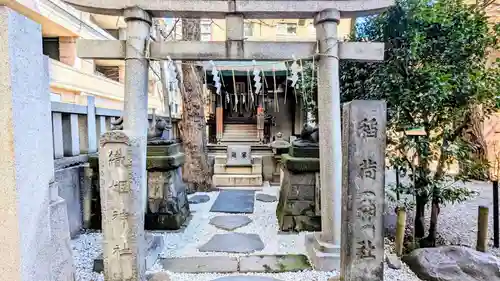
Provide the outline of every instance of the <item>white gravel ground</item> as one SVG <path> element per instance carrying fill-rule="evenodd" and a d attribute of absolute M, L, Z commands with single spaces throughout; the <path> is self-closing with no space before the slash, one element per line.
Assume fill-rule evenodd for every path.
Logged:
<path fill-rule="evenodd" d="M 476 242 L 477 220 L 478 206 L 486 206 L 490 208 L 490 218 L 489 237 L 493 237 L 492 228 L 492 188 L 491 183 L 481 182 L 472 182 L 467 184 L 469 188 L 479 193 L 479 195 L 463 203 L 443 206 L 440 213 L 438 230 L 439 234 L 451 244 L 460 244 L 474 247 Z M 196 248 L 209 240 L 214 234 L 226 232 L 208 224 L 210 218 L 222 214 L 209 213 L 210 207 L 218 194 L 218 192 L 205 193 L 212 197 L 210 202 L 196 205 L 192 205 L 193 217 L 189 225 L 183 232 L 164 234 L 165 240 L 165 248 L 162 254 L 163 257 L 197 256 L 210 255 L 218 255 L 222 253 L 201 253 Z M 264 203 L 256 200 L 254 214 L 248 215 L 254 222 L 236 231 L 241 232 L 259 234 L 266 245 L 265 249 L 255 254 L 305 254 L 304 239 L 305 233 L 297 234 L 286 234 L 278 235 L 278 228 L 275 213 L 277 203 Z M 87 233 L 72 241 L 77 272 L 77 281 L 103 281 L 102 275 L 92 273 L 92 260 L 101 253 L 101 235 L 97 233 Z M 273 274 L 269 275 L 282 280 L 300 280 L 325 281 L 336 273 L 330 273 L 307 271 L 306 272 Z M 399 270 L 393 270 L 385 266 L 384 281 L 417 281 L 419 280 L 403 263 L 403 268 Z M 213 274 L 172 274 L 172 281 L 211 281 L 215 278 L 225 275 Z M 262 192 L 278 196 L 278 187 L 267 187 Z M 492 253 L 500 256 L 500 250 L 490 248 Z M 151 270 L 160 270 L 157 265 Z"/>
<path fill-rule="evenodd" d="M 469 246 L 475 248 L 477 235 L 477 224 L 478 210 L 479 206 L 485 206 L 489 208 L 489 223 L 488 232 L 490 251 L 493 255 L 500 256 L 500 250 L 492 248 L 493 244 L 493 192 L 492 183 L 488 182 L 473 181 L 466 184 L 468 188 L 478 193 L 478 195 L 466 201 L 459 204 L 452 204 L 442 207 L 438 223 L 438 232 L 449 244 Z"/>
<path fill-rule="evenodd" d="M 209 224 L 210 219 L 216 216 L 229 215 L 221 213 L 209 213 L 210 209 L 219 192 L 213 192 L 209 193 L 196 193 L 199 194 L 208 194 L 212 199 L 207 203 L 191 205 L 191 209 L 193 217 L 187 228 L 182 233 L 167 233 L 165 236 L 165 249 L 161 256 L 166 257 L 205 256 L 215 255 L 219 256 L 224 253 L 215 253 L 199 252 L 197 248 L 207 242 L 216 234 L 228 233 L 227 231 L 219 229 Z M 244 214 L 253 220 L 249 225 L 237 229 L 233 232 L 259 234 L 266 247 L 261 251 L 255 252 L 255 254 L 304 254 L 306 250 L 304 241 L 306 233 L 278 235 L 278 224 L 275 212 L 278 202 L 270 203 L 261 202 L 256 200 L 254 214 Z M 279 197 L 279 189 L 276 187 L 265 187 L 261 192 Z M 238 254 L 224 254 L 230 256 L 238 256 Z"/>
<path fill-rule="evenodd" d="M 186 229 L 177 233 L 163 233 L 165 240 L 165 247 L 161 257 L 203 256 L 208 255 L 219 255 L 223 253 L 207 253 L 199 252 L 196 248 L 207 242 L 214 234 L 227 232 L 216 228 L 208 223 L 212 217 L 225 214 L 208 212 L 219 192 L 199 193 L 211 196 L 210 202 L 190 206 L 194 216 Z M 305 254 L 304 238 L 307 233 L 293 234 L 278 234 L 278 226 L 275 213 L 277 202 L 267 203 L 255 201 L 255 213 L 247 215 L 254 221 L 250 224 L 235 231 L 245 233 L 258 233 L 266 246 L 262 251 L 256 252 L 256 254 Z M 77 272 L 76 281 L 103 281 L 103 275 L 92 272 L 93 259 L 101 253 L 101 243 L 102 237 L 100 233 L 87 233 L 72 241 Z M 303 271 L 294 273 L 264 274 L 255 275 L 273 277 L 285 281 L 305 280 L 310 281 L 327 281 L 329 277 L 337 276 L 336 272 Z M 385 267 L 385 280 L 392 281 L 420 281 L 404 264 L 402 270 L 395 270 Z M 220 274 L 187 274 L 171 273 L 172 281 L 211 281 L 216 278 L 228 275 Z M 261 192 L 279 197 L 279 189 L 275 187 L 265 187 Z M 161 266 L 157 264 L 152 268 L 151 272 L 162 270 Z M 236 254 L 225 254 L 234 256 Z"/>
<path fill-rule="evenodd" d="M 212 192 L 208 193 L 196 193 L 209 195 L 211 199 L 208 203 L 190 205 L 193 216 L 187 228 L 180 232 L 162 233 L 165 239 L 165 246 L 161 257 L 218 256 L 224 255 L 231 256 L 238 256 L 237 254 L 223 253 L 209 253 L 199 252 L 197 248 L 207 242 L 213 235 L 227 232 L 210 225 L 209 222 L 212 217 L 228 214 L 210 213 L 210 209 L 219 192 Z M 278 224 L 275 213 L 278 202 L 270 203 L 255 201 L 255 213 L 246 215 L 253 220 L 248 226 L 237 229 L 236 232 L 245 233 L 254 233 L 259 235 L 265 244 L 265 248 L 261 251 L 256 252 L 253 254 L 305 254 L 305 233 L 295 234 L 278 234 Z M 92 260 L 102 252 L 101 245 L 102 236 L 98 233 L 87 233 L 72 241 L 77 272 L 77 281 L 103 281 L 103 276 L 92 272 Z M 298 280 L 325 281 L 338 273 L 335 272 L 304 271 L 295 273 L 265 274 L 257 274 L 264 276 L 271 276 L 283 280 Z M 210 281 L 218 277 L 227 276 L 220 274 L 172 274 L 172 281 Z M 279 188 L 267 186 L 261 192 L 279 197 Z M 158 264 L 154 266 L 153 271 L 161 270 Z"/>

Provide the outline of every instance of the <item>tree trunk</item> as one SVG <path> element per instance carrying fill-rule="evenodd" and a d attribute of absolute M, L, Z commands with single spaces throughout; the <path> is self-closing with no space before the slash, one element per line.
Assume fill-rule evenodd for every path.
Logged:
<path fill-rule="evenodd" d="M 183 144 L 185 155 L 185 163 L 183 169 L 183 179 L 187 185 L 188 193 L 193 193 L 199 191 L 208 191 L 212 185 L 210 166 L 208 162 L 206 130 L 206 123 L 204 110 L 201 74 L 200 68 L 192 65 L 196 62 L 185 61 L 182 67 L 182 73 L 183 85 L 181 89 L 183 101 L 183 110 L 182 119 L 179 125 L 180 133 Z M 182 28 L 183 40 L 192 41 L 200 41 L 200 19 L 182 19 Z"/>
<path fill-rule="evenodd" d="M 474 105 L 472 110 L 471 121 L 471 125 L 469 129 L 464 134 L 466 139 L 475 145 L 475 148 L 470 158 L 476 159 L 476 161 L 487 161 L 488 159 L 487 143 L 484 136 L 483 127 L 484 114 L 481 105 Z M 489 171 L 485 166 L 480 173 L 473 175 L 474 177 L 472 179 L 483 181 L 488 179 L 488 175 Z"/>
<path fill-rule="evenodd" d="M 416 196 L 416 209 L 415 214 L 414 229 L 415 237 L 418 238 L 423 238 L 425 235 L 425 208 L 427 201 L 427 196 Z"/>
<path fill-rule="evenodd" d="M 416 207 L 414 227 L 415 227 L 415 238 L 423 238 L 425 235 L 425 207 L 428 201 L 428 195 L 427 188 L 429 184 L 427 177 L 427 175 L 429 172 L 429 166 L 428 161 L 426 157 L 421 157 L 419 153 L 418 164 L 416 168 L 414 168 L 414 187 L 416 192 Z"/>
<path fill-rule="evenodd" d="M 427 247 L 435 247 L 436 245 L 437 229 L 438 218 L 440 211 L 439 202 L 437 197 L 433 195 L 431 210 L 431 218 L 430 223 L 429 232 L 428 236 L 424 239 L 426 241 L 420 246 Z"/>

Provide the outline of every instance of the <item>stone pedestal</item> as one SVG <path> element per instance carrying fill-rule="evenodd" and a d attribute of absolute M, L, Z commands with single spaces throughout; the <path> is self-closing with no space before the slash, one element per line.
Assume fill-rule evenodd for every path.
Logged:
<path fill-rule="evenodd" d="M 277 216 L 280 229 L 286 232 L 292 231 L 296 232 L 305 231 L 321 231 L 321 216 L 319 212 L 319 185 L 317 175 L 319 172 L 319 158 L 310 158 L 298 157 L 295 155 L 314 154 L 313 150 L 319 151 L 318 146 L 304 147 L 298 147 L 292 146 L 290 149 L 290 154 L 284 154 L 281 156 L 283 176 L 281 187 L 279 203 L 277 209 Z"/>
<path fill-rule="evenodd" d="M 214 187 L 261 187 L 263 182 L 262 169 L 263 164 L 262 161 L 262 157 L 258 156 L 251 156 L 251 147 L 243 145 L 230 145 L 227 149 L 227 156 L 215 156 L 213 181 Z"/>
<path fill-rule="evenodd" d="M 177 230 L 183 225 L 190 214 L 185 186 L 182 180 L 182 166 L 184 162 L 184 154 L 180 150 L 181 145 L 176 143 L 162 144 L 162 141 L 155 144 L 148 144 L 147 151 L 147 161 L 146 165 L 148 176 L 148 205 L 145 224 L 145 229 L 150 230 Z M 89 156 L 89 171 L 84 175 L 92 178 L 84 180 L 84 182 L 91 185 L 91 194 L 83 198 L 91 198 L 91 202 L 85 203 L 84 201 L 84 206 L 88 205 L 91 206 L 91 213 L 85 216 L 90 218 L 90 228 L 95 229 L 101 229 L 101 204 L 98 185 L 99 177 L 98 157 L 94 156 Z"/>
<path fill-rule="evenodd" d="M 189 206 L 187 198 L 186 187 L 182 179 L 181 172 L 181 168 L 184 163 L 184 154 L 180 150 L 180 144 L 176 143 L 167 145 L 148 145 L 147 167 L 148 173 L 148 205 L 145 222 L 145 228 L 149 230 L 179 230 L 186 221 L 190 214 Z"/>
<path fill-rule="evenodd" d="M 0 6 L 0 126 L 1 130 L 0 137 L 0 250 L 2 254 L 0 265 L 1 280 L 17 281 L 26 280 L 54 280 L 51 275 L 52 254 L 57 246 L 52 244 L 50 235 L 49 184 L 54 175 L 54 167 L 52 137 L 51 107 L 49 93 L 48 61 L 44 57 L 42 51 L 42 35 L 40 25 L 4 6 Z"/>

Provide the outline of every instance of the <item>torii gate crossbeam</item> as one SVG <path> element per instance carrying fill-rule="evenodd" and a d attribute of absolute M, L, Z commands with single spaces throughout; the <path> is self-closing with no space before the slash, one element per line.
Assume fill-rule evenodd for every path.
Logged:
<path fill-rule="evenodd" d="M 286 19 L 291 19 L 312 18 L 320 11 L 330 9 L 334 9 L 340 11 L 342 17 L 350 18 L 364 16 L 379 13 L 394 3 L 394 0 L 341 0 L 337 1 L 333 0 L 172 0 L 168 1 L 160 0 L 108 0 L 104 1 L 100 0 L 64 0 L 68 3 L 81 10 L 93 13 L 119 16 L 123 15 L 123 11 L 129 8 L 136 7 L 149 12 L 154 17 L 197 18 L 203 18 L 224 19 L 226 15 L 236 13 L 243 14 L 245 18 L 264 19 L 273 19 L 277 18 Z"/>

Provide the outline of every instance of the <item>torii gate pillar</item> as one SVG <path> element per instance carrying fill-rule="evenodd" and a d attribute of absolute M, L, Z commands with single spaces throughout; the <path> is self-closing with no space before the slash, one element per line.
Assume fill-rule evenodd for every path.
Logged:
<path fill-rule="evenodd" d="M 321 233 L 312 234 L 306 238 L 306 247 L 310 258 L 316 270 L 327 271 L 339 270 L 340 266 L 340 259 L 342 196 L 342 165 L 340 88 L 339 81 L 339 47 L 337 35 L 337 27 L 340 20 L 340 12 L 335 9 L 326 9 L 316 15 L 314 21 L 319 49 L 321 56 L 318 62 L 318 101 L 319 133 L 320 137 L 319 144 L 322 157 L 320 157 L 321 215 L 321 221 L 322 229 Z"/>
<path fill-rule="evenodd" d="M 152 22 L 152 18 L 149 13 L 139 8 L 134 7 L 124 10 L 124 17 L 127 24 L 126 33 L 125 56 L 125 86 L 123 120 L 123 129 L 129 132 L 134 136 L 139 138 L 137 159 L 134 159 L 141 168 L 136 170 L 142 174 L 136 175 L 136 179 L 141 185 L 143 210 L 146 210 L 147 202 L 147 191 L 146 156 L 148 121 L 148 87 L 149 61 L 146 54 L 149 50 L 149 41 Z"/>

